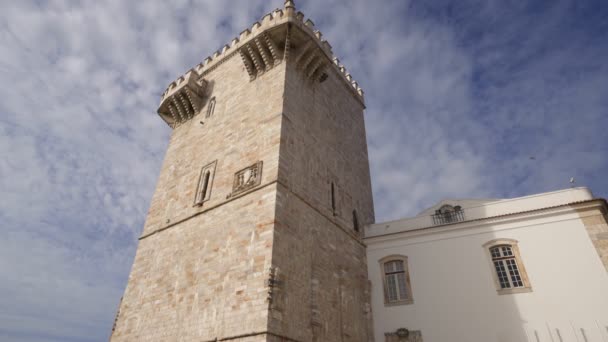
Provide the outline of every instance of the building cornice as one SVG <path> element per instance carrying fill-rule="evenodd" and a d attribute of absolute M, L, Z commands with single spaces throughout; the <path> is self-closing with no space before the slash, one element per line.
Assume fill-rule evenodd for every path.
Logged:
<path fill-rule="evenodd" d="M 438 226 L 428 226 L 404 231 L 390 232 L 385 234 L 369 237 L 365 237 L 364 241 L 368 246 L 377 243 L 433 235 L 474 229 L 484 227 L 490 225 L 507 224 L 523 220 L 527 220 L 567 214 L 577 214 L 579 211 L 588 209 L 601 208 L 605 211 L 608 206 L 606 200 L 601 198 L 586 200 L 553 206 L 526 211 L 522 211 L 454 223 Z"/>
<path fill-rule="evenodd" d="M 457 200 L 445 202 L 450 204 L 446 210 L 453 210 L 451 214 L 437 210 L 433 213 L 427 210 L 417 216 L 373 224 L 366 226 L 366 236 L 369 237 L 411 230 L 436 227 L 447 224 L 469 221 L 539 209 L 587 201 L 595 198 L 589 189 L 584 187 L 580 187 L 526 196 L 522 197 L 493 201 L 475 206 L 476 200 Z"/>

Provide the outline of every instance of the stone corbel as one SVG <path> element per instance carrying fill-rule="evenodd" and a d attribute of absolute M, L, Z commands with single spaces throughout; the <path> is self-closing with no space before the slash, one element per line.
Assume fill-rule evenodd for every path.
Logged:
<path fill-rule="evenodd" d="M 160 116 L 173 128 L 178 124 L 187 121 L 196 115 L 202 106 L 203 98 L 207 83 L 204 79 L 200 78 L 196 72 L 190 71 L 188 74 L 171 84 L 163 96 L 159 107 L 157 111 Z"/>

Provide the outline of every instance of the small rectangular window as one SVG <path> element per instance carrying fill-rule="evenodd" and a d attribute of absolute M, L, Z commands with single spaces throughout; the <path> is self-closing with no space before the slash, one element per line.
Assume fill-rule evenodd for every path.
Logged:
<path fill-rule="evenodd" d="M 498 247 L 491 248 L 491 253 L 501 287 L 502 288 L 511 288 L 524 287 L 516 260 L 511 246 L 500 246 Z"/>

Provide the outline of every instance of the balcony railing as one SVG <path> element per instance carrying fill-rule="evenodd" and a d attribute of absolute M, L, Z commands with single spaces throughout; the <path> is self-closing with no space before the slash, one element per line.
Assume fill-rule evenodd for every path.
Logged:
<path fill-rule="evenodd" d="M 439 213 L 432 215 L 433 223 L 435 225 L 440 225 L 458 222 L 465 221 L 464 210 L 459 210 L 457 211 L 453 211 L 441 213 Z"/>

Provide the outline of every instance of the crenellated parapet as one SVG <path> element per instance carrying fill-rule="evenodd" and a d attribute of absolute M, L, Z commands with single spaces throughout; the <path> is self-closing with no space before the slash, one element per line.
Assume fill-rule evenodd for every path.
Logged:
<path fill-rule="evenodd" d="M 170 85 L 161 97 L 161 104 L 157 113 L 172 127 L 196 115 L 203 100 L 206 83 L 205 76 L 227 60 L 239 54 L 251 82 L 285 61 L 293 62 L 302 75 L 311 81 L 323 82 L 328 77 L 327 73 L 333 70 L 357 99 L 364 105 L 364 92 L 346 69 L 333 54 L 331 45 L 323 37 L 322 33 L 316 29 L 312 20 L 306 18 L 302 12 L 297 12 L 293 0 L 287 0 L 283 9 L 276 9 L 262 17 L 249 28 L 243 31 L 220 50 L 215 52 Z"/>

